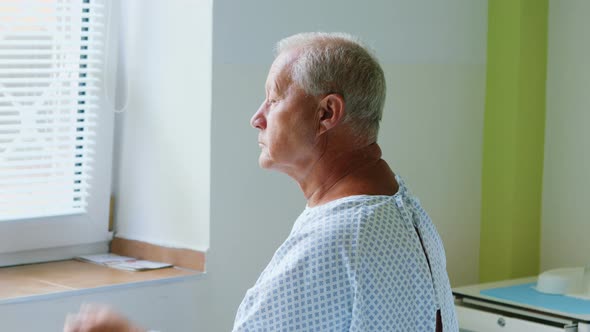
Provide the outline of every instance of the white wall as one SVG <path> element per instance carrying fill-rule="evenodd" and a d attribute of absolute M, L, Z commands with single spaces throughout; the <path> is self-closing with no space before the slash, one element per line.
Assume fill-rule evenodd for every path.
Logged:
<path fill-rule="evenodd" d="M 116 287 L 101 291 L 89 290 L 81 294 L 64 296 L 47 296 L 42 300 L 0 304 L 0 330 L 4 332 L 55 332 L 62 331 L 67 313 L 74 313 L 79 311 L 80 306 L 84 303 L 107 303 L 132 320 L 140 322 L 144 327 L 167 332 L 187 332 L 202 331 L 194 328 L 199 325 L 200 316 L 195 314 L 199 307 L 202 298 L 198 296 L 198 291 L 201 280 L 197 277 L 171 283 L 162 281 L 142 286 L 124 287 Z"/>
<path fill-rule="evenodd" d="M 118 91 L 128 97 L 128 107 L 123 113 L 118 115 L 115 145 L 116 157 L 114 165 L 114 192 L 116 200 L 116 212 L 115 216 L 117 236 L 168 246 L 207 251 L 209 244 L 209 226 L 211 87 L 211 72 L 212 0 L 145 1 L 128 0 L 123 3 L 122 29 L 124 58 L 122 73 L 126 73 L 129 88 L 126 94 L 123 83 Z"/>
<path fill-rule="evenodd" d="M 541 270 L 559 267 L 589 265 L 590 242 L 588 238 L 590 234 L 590 214 L 588 210 L 590 195 L 590 132 L 587 128 L 590 124 L 590 95 L 588 91 L 590 84 L 590 42 L 588 35 L 590 23 L 587 18 L 590 13 L 590 2 L 585 0 L 574 0 L 568 1 L 550 0 L 549 23 L 547 90 L 547 113 L 546 124 L 541 253 Z"/>
<path fill-rule="evenodd" d="M 143 1 L 128 18 L 127 24 L 146 34 L 130 41 L 132 55 L 130 109 L 119 122 L 117 141 L 118 177 L 114 185 L 118 199 L 117 219 L 121 230 L 129 229 L 148 238 L 154 237 L 150 223 L 169 225 L 156 238 L 175 243 L 188 243 L 198 247 L 207 242 L 207 205 L 209 163 L 208 138 L 210 132 L 210 235 L 206 277 L 188 284 L 180 284 L 175 291 L 160 293 L 167 301 L 152 304 L 152 291 L 103 295 L 100 299 L 115 304 L 144 324 L 167 331 L 229 331 L 240 301 L 286 236 L 305 203 L 297 185 L 284 175 L 259 169 L 257 163 L 259 149 L 256 143 L 256 130 L 249 127 L 249 119 L 263 99 L 266 74 L 271 62 L 274 43 L 281 38 L 300 31 L 345 31 L 358 35 L 374 47 L 385 68 L 388 84 L 388 98 L 380 140 L 386 158 L 405 179 L 429 211 L 445 242 L 452 284 L 477 283 L 480 210 L 481 149 L 484 106 L 487 0 L 387 0 L 362 2 L 349 0 L 297 1 L 258 0 L 254 1 L 215 0 L 213 10 L 213 75 L 211 127 L 209 132 L 204 124 L 210 121 L 190 102 L 208 98 L 196 69 L 188 65 L 190 59 L 202 59 L 199 52 L 208 52 L 207 44 L 198 38 L 201 19 L 200 2 L 178 1 Z M 11 315 L 13 324 L 28 317 L 28 312 L 51 306 L 51 310 L 38 321 L 52 326 L 77 304 L 73 300 L 33 303 L 1 311 Z M 171 309 L 162 311 L 165 318 L 156 313 L 164 306 Z M 172 53 L 166 51 L 166 46 L 175 46 Z M 174 233 L 179 229 L 188 230 L 185 234 Z M 173 190 L 184 194 L 175 197 Z M 139 2 L 129 0 L 131 7 Z"/>
<path fill-rule="evenodd" d="M 453 287 L 478 282 L 479 246 L 481 202 L 482 139 L 485 84 L 485 64 L 453 63 L 436 64 L 407 64 L 385 65 L 389 86 L 389 99 L 380 139 L 386 161 L 390 161 L 395 171 L 402 175 L 414 193 L 420 198 L 442 237 L 446 252 L 449 276 Z"/>

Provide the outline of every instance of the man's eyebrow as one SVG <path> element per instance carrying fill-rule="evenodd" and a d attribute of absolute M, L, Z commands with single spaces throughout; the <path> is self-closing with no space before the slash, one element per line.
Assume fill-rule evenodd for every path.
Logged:
<path fill-rule="evenodd" d="M 270 83 L 266 82 L 268 83 L 265 83 L 264 90 L 265 90 L 265 94 L 268 98 L 268 96 L 271 90 L 271 86 Z"/>
<path fill-rule="evenodd" d="M 281 91 L 280 88 L 279 84 L 275 81 L 271 82 L 273 83 L 269 83 L 265 84 L 265 91 L 267 95 L 272 92 L 276 94 L 280 94 Z"/>
<path fill-rule="evenodd" d="M 274 80 L 272 86 L 273 89 L 271 90 L 273 91 L 277 94 L 280 94 L 282 90 L 281 90 L 280 86 L 277 81 L 278 80 Z"/>

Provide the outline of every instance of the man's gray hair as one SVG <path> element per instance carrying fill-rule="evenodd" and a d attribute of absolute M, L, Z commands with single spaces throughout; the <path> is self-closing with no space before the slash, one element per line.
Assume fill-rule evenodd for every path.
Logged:
<path fill-rule="evenodd" d="M 291 66 L 291 77 L 307 94 L 315 96 L 330 93 L 338 93 L 345 99 L 345 112 L 344 123 L 348 123 L 357 135 L 372 141 L 376 141 L 385 100 L 386 90 L 386 85 L 383 71 L 376 58 L 356 37 L 343 33 L 331 33 L 313 32 L 296 34 L 279 41 L 276 46 L 276 55 L 292 50 L 298 51 L 298 57 Z"/>

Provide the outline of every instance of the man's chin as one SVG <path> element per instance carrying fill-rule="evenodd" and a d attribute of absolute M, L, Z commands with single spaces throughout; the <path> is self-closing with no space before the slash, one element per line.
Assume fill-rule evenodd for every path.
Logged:
<path fill-rule="evenodd" d="M 258 161 L 259 165 L 260 168 L 267 169 L 271 169 L 272 167 L 272 162 L 263 154 L 261 154 Z"/>

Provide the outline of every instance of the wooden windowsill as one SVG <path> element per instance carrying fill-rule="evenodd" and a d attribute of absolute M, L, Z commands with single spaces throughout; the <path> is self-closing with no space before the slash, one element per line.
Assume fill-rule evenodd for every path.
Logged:
<path fill-rule="evenodd" d="M 199 276 L 202 272 L 179 268 L 168 268 L 156 270 L 136 272 L 120 270 L 94 264 L 72 260 L 0 268 L 0 304 L 46 298 L 48 297 L 77 294 L 91 290 L 100 290 L 120 286 L 142 284 L 163 281 L 169 281 Z"/>

